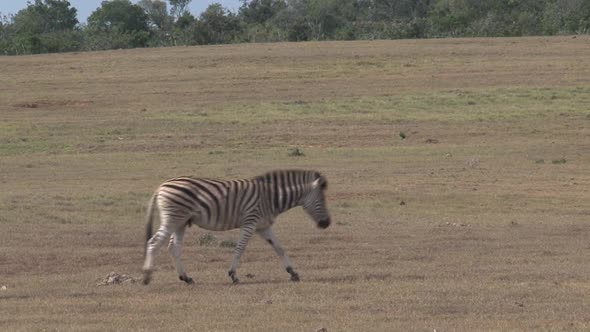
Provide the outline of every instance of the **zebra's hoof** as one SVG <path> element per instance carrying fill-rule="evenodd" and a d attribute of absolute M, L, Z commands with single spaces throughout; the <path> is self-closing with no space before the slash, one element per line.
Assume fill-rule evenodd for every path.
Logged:
<path fill-rule="evenodd" d="M 190 277 L 186 276 L 179 276 L 179 279 L 189 285 L 194 284 L 194 280 Z"/>
<path fill-rule="evenodd" d="M 235 271 L 229 271 L 228 274 L 229 276 L 232 280 L 233 284 L 237 284 L 239 283 L 239 279 L 237 278 L 236 273 Z"/>
<path fill-rule="evenodd" d="M 151 272 L 144 272 L 143 281 L 142 280 L 143 285 L 148 285 L 150 283 L 151 279 Z"/>
<path fill-rule="evenodd" d="M 291 281 L 296 282 L 300 281 L 299 275 L 297 274 L 291 266 L 288 266 L 286 269 L 286 270 L 291 276 Z"/>

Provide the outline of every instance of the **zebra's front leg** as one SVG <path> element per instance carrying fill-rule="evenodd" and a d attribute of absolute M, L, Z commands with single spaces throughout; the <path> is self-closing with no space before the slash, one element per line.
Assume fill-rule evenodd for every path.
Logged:
<path fill-rule="evenodd" d="M 259 230 L 258 234 L 266 240 L 273 248 L 277 254 L 282 260 L 284 266 L 286 270 L 291 276 L 291 281 L 297 282 L 300 281 L 299 275 L 294 270 L 287 255 L 285 253 L 278 239 L 273 232 L 271 227 L 263 230 Z"/>
<path fill-rule="evenodd" d="M 187 226 L 181 226 L 171 236 L 168 248 L 175 261 L 175 266 L 180 280 L 185 282 L 188 284 L 193 284 L 194 282 L 192 278 L 187 275 L 185 268 L 180 258 L 181 254 L 181 250 L 183 238 Z"/>
<path fill-rule="evenodd" d="M 247 244 L 249 240 L 254 232 L 256 228 L 256 223 L 245 223 L 240 229 L 239 241 L 234 251 L 234 255 L 232 263 L 228 274 L 234 284 L 240 283 L 237 276 L 236 271 L 240 261 L 241 256 L 245 250 Z"/>

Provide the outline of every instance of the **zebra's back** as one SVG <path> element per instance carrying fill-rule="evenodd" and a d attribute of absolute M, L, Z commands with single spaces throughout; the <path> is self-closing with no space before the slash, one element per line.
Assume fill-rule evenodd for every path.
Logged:
<path fill-rule="evenodd" d="M 225 181 L 212 179 L 188 177 L 179 177 L 165 181 L 158 189 L 158 203 L 163 212 L 178 215 L 188 214 L 188 221 L 208 230 L 220 231 L 238 228 L 244 216 L 250 213 L 255 213 L 259 200 L 259 189 L 253 180 L 239 179 Z"/>

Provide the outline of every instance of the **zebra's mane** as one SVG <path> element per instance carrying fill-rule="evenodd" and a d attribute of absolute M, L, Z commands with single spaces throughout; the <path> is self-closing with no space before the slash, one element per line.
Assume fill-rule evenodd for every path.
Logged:
<path fill-rule="evenodd" d="M 256 180 L 261 182 L 268 183 L 272 182 L 272 179 L 278 176 L 284 175 L 290 173 L 294 175 L 299 175 L 310 174 L 312 181 L 323 176 L 319 172 L 311 170 L 289 169 L 287 170 L 278 170 L 270 171 L 261 175 L 255 177 Z"/>
<path fill-rule="evenodd" d="M 251 179 L 260 182 L 269 183 L 273 181 L 273 178 L 288 174 L 292 174 L 296 176 L 306 175 L 311 175 L 310 178 L 313 181 L 318 178 L 323 177 L 319 172 L 312 170 L 290 169 L 286 169 L 282 170 L 273 170 L 257 176 Z M 168 179 L 167 181 L 188 178 L 192 179 L 196 179 L 219 182 L 220 181 L 225 181 L 222 179 L 205 177 L 193 175 L 184 175 Z"/>

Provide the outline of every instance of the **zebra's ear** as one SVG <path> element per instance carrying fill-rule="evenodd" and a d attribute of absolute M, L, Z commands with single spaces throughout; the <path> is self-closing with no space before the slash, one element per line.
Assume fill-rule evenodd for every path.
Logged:
<path fill-rule="evenodd" d="M 318 178 L 312 183 L 312 188 L 314 189 L 318 188 L 321 184 L 321 178 L 322 177 Z"/>
<path fill-rule="evenodd" d="M 315 180 L 312 184 L 312 187 L 315 189 L 319 187 L 325 190 L 327 187 L 327 183 L 326 179 L 322 176 L 321 176 Z"/>

